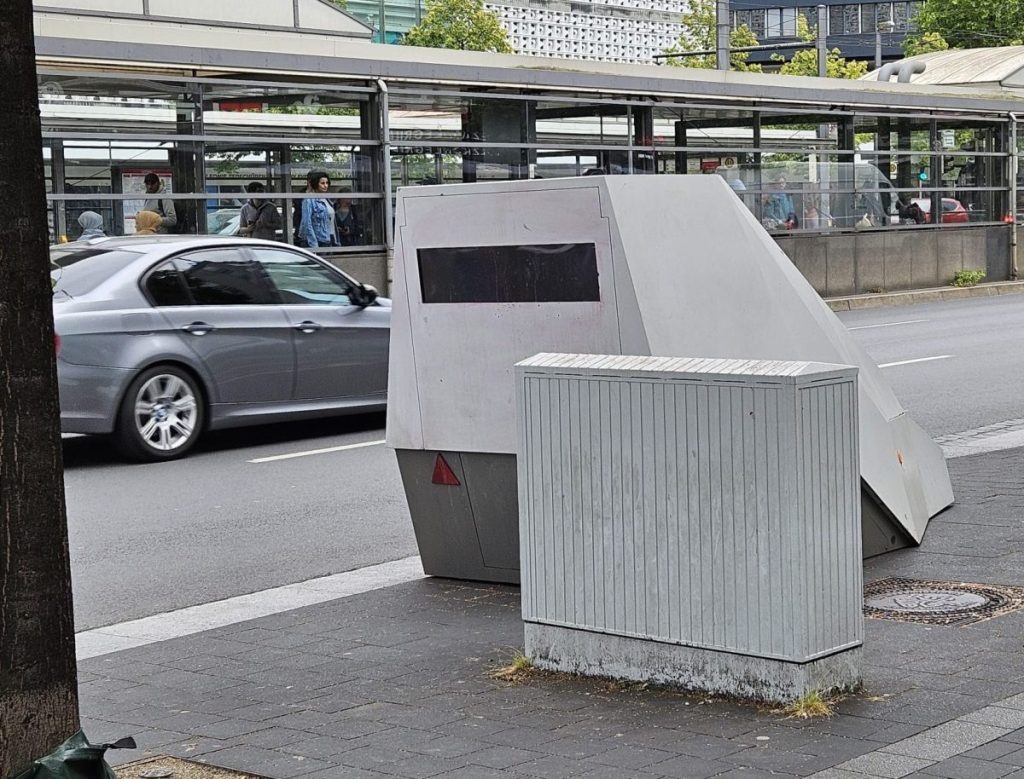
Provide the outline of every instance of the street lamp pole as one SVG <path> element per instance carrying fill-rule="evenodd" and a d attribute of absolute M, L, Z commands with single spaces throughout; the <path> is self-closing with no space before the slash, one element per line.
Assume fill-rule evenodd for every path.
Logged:
<path fill-rule="evenodd" d="M 890 33 L 894 30 L 895 26 L 894 22 L 890 18 L 877 23 L 876 27 L 875 44 L 875 69 L 882 67 L 882 33 Z"/>

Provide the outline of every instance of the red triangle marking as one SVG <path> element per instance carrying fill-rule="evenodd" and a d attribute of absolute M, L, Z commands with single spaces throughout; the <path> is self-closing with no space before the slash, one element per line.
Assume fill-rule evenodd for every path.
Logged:
<path fill-rule="evenodd" d="M 460 482 L 442 455 L 439 453 L 436 458 L 435 464 L 432 477 L 432 483 L 447 486 L 461 486 Z"/>

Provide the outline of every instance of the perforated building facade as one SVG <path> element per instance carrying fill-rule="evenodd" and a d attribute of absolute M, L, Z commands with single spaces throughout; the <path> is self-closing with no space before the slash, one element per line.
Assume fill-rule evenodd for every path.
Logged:
<path fill-rule="evenodd" d="M 522 2 L 488 3 L 486 7 L 498 14 L 509 35 L 512 46 L 517 53 L 533 56 L 629 63 L 652 63 L 654 55 L 677 43 L 681 31 L 680 16 L 686 5 L 685 0 L 616 0 L 612 2 L 565 2 L 549 0 L 523 0 Z"/>

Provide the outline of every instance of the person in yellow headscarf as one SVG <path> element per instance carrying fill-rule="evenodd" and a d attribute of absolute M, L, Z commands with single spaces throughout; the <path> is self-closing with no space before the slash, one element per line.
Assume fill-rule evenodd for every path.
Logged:
<path fill-rule="evenodd" d="M 161 215 L 155 212 L 143 210 L 136 213 L 135 218 L 135 235 L 152 235 L 157 233 L 161 224 Z"/>

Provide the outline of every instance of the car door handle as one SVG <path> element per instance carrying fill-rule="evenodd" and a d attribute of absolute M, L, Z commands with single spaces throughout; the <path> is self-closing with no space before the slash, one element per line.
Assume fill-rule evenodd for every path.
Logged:
<path fill-rule="evenodd" d="M 318 323 L 308 320 L 306 320 L 294 326 L 297 331 L 308 334 L 316 332 L 322 329 L 322 325 Z"/>
<path fill-rule="evenodd" d="M 201 321 L 196 321 L 182 327 L 182 330 L 191 334 L 198 336 L 202 336 L 214 330 L 214 326 Z"/>

